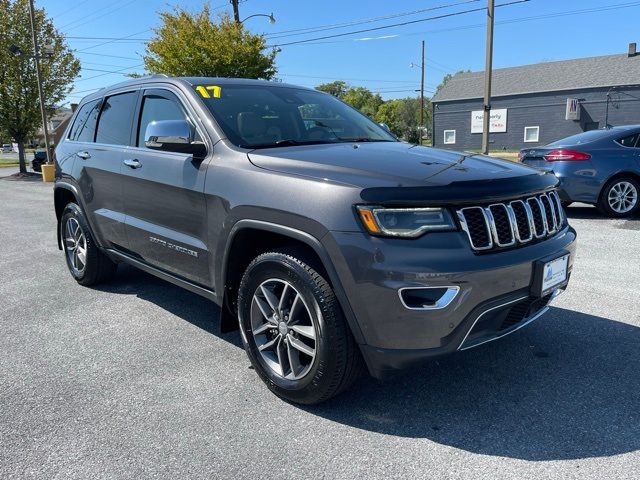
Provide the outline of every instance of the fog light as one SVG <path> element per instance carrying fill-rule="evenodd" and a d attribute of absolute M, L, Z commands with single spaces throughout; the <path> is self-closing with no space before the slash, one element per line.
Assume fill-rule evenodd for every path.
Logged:
<path fill-rule="evenodd" d="M 460 288 L 457 286 L 445 286 L 443 287 L 407 287 L 399 289 L 399 296 L 402 303 L 407 309 L 416 310 L 433 310 L 442 309 L 448 306 L 458 294 Z"/>

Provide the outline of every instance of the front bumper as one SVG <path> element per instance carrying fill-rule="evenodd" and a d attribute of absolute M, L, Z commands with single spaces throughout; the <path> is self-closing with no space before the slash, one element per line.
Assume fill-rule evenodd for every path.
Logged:
<path fill-rule="evenodd" d="M 429 234 L 415 240 L 376 238 L 360 233 L 333 232 L 322 240 L 332 257 L 364 339 L 361 350 L 372 376 L 385 377 L 390 371 L 407 367 L 424 359 L 457 351 L 511 333 L 528 321 L 546 306 L 550 298 L 540 304 L 532 292 L 534 264 L 537 260 L 567 251 L 570 255 L 568 270 L 570 276 L 575 252 L 575 231 L 567 226 L 554 236 L 542 242 L 510 250 L 478 255 L 471 251 L 467 240 L 461 232 Z M 435 310 L 412 310 L 403 305 L 397 292 L 403 287 L 436 287 L 458 286 L 460 291 L 453 301 L 444 308 Z"/>

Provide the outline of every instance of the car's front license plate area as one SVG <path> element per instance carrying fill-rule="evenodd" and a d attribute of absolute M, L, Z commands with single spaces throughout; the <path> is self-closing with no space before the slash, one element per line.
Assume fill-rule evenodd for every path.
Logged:
<path fill-rule="evenodd" d="M 549 294 L 555 289 L 566 285 L 568 278 L 568 274 L 570 255 L 569 253 L 565 253 L 560 256 L 549 260 L 546 259 L 536 262 L 535 267 L 534 280 L 532 288 L 532 293 L 536 296 L 543 297 Z"/>

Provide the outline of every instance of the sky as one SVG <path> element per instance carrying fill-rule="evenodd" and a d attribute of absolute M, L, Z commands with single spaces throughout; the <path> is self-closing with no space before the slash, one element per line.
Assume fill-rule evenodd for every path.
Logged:
<path fill-rule="evenodd" d="M 420 85 L 420 67 L 420 59 L 421 41 L 425 40 L 425 96 L 431 96 L 445 74 L 463 70 L 480 71 L 484 69 L 485 55 L 486 0 L 405 0 L 392 2 L 379 0 L 240 0 L 240 19 L 257 13 L 273 14 L 277 23 L 271 24 L 266 17 L 249 18 L 245 24 L 252 32 L 265 34 L 268 45 L 279 45 L 280 51 L 277 57 L 278 78 L 285 82 L 309 87 L 340 79 L 354 86 L 365 86 L 386 99 L 416 96 Z M 494 51 L 494 68 L 582 57 L 626 53 L 629 42 L 640 42 L 640 1 L 618 0 L 496 0 Z M 178 2 L 157 0 L 36 0 L 37 7 L 45 9 L 57 28 L 66 35 L 82 64 L 82 72 L 66 102 L 77 102 L 91 90 L 122 81 L 126 73 L 141 72 L 145 41 L 151 37 L 159 22 L 158 12 L 169 10 Z M 211 0 L 210 5 L 214 14 L 232 11 L 229 1 Z M 202 0 L 181 0 L 179 6 L 197 12 L 203 5 Z M 406 22 L 410 24 L 378 28 Z M 320 38 L 331 35 L 341 35 L 333 38 Z M 351 34 L 352 31 L 375 30 Z"/>

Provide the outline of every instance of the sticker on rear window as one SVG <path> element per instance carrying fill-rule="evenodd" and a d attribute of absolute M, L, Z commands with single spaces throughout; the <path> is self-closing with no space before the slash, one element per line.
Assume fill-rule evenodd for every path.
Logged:
<path fill-rule="evenodd" d="M 196 91 L 204 98 L 208 99 L 209 98 L 221 98 L 221 87 L 214 85 L 208 85 L 204 86 L 200 85 L 196 87 Z"/>

